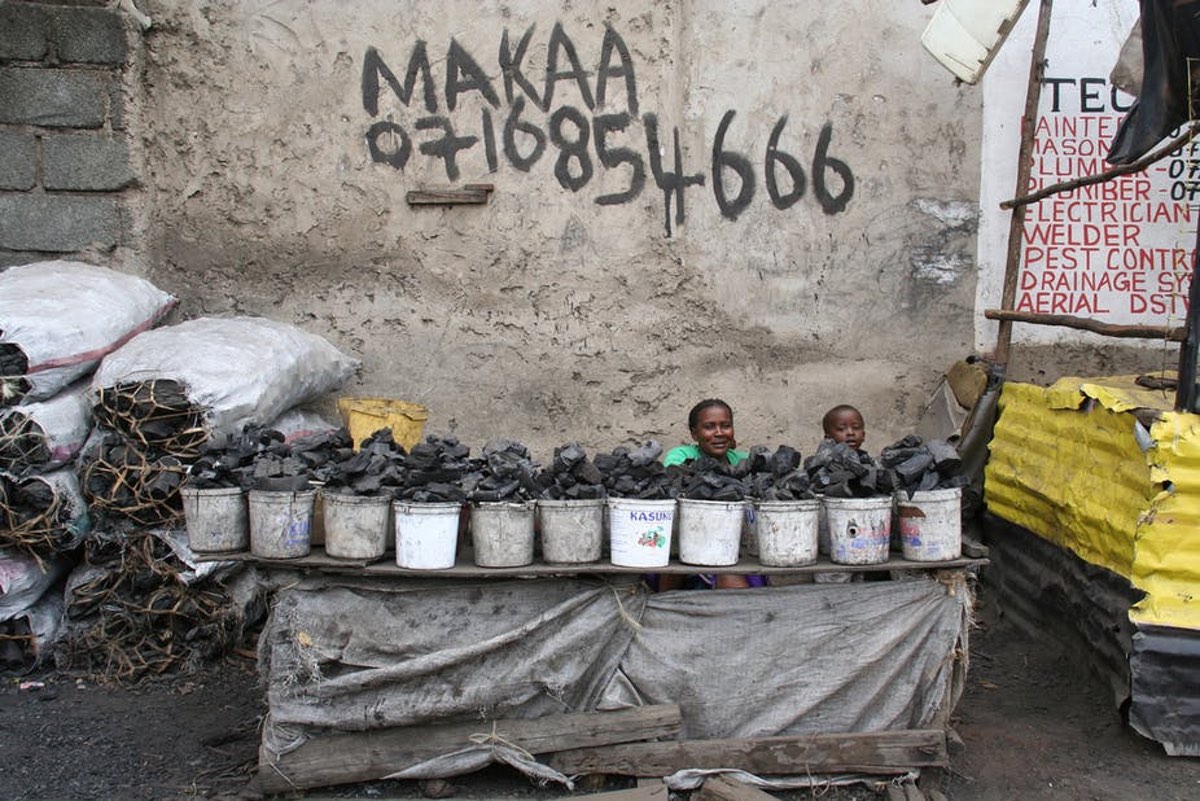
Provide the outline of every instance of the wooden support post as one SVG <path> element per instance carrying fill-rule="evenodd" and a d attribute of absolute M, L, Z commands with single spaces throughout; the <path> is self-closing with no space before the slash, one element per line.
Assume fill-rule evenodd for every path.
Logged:
<path fill-rule="evenodd" d="M 1027 194 L 1032 168 L 1032 149 L 1040 98 L 1046 47 L 1049 31 L 1053 0 L 1040 0 L 1039 16 L 1031 56 L 1025 107 L 1022 123 L 1015 196 Z M 1026 205 L 1021 205 L 1012 210 L 1008 234 L 1007 255 L 1000 310 L 1010 310 L 1014 308 L 1018 283 Z M 993 360 L 1004 367 L 1008 364 L 1011 339 L 1012 321 L 1000 320 Z"/>

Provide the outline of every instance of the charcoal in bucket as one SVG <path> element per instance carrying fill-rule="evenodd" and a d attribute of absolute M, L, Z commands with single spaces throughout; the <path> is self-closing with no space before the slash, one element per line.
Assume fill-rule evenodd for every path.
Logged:
<path fill-rule="evenodd" d="M 189 547 L 198 553 L 215 552 L 227 552 L 245 550 L 249 543 L 248 515 L 245 495 L 241 487 L 200 488 L 184 486 L 181 490 Z"/>
<path fill-rule="evenodd" d="M 726 566 L 736 564 L 738 560 L 745 506 L 744 501 L 710 501 L 680 498 L 678 504 L 679 557 L 684 564 L 707 566 Z"/>
<path fill-rule="evenodd" d="M 537 521 L 541 539 L 542 557 L 547 563 L 566 564 L 580 564 L 598 561 L 602 557 L 605 511 L 605 501 L 601 498 L 591 499 L 562 500 L 540 499 L 536 502 Z"/>
<path fill-rule="evenodd" d="M 251 553 L 262 558 L 286 559 L 303 557 L 310 553 L 313 516 L 316 490 L 282 491 L 252 490 L 249 494 L 249 524 Z"/>

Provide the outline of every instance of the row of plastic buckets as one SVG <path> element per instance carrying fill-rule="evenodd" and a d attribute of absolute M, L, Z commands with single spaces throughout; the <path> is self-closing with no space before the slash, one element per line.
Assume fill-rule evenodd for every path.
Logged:
<path fill-rule="evenodd" d="M 956 559 L 961 556 L 962 529 L 961 520 L 961 489 L 951 488 L 896 495 L 861 498 L 821 498 L 818 528 L 819 551 L 828 554 L 831 562 L 844 565 L 869 565 L 887 562 L 893 542 L 893 522 L 898 523 L 898 537 L 904 559 L 917 562 L 938 562 Z"/>
<path fill-rule="evenodd" d="M 892 545 L 893 519 L 897 519 L 903 559 L 919 562 L 942 562 L 961 557 L 961 490 L 956 488 L 915 493 L 911 497 L 829 498 L 783 502 L 724 502 L 680 499 L 676 501 L 642 501 L 610 499 L 610 531 L 613 564 L 643 567 L 666 567 L 672 552 L 671 533 L 678 533 L 678 561 L 690 565 L 717 567 L 735 565 L 743 548 L 765 566 L 791 567 L 815 564 L 824 552 L 834 564 L 851 565 L 886 564 Z M 677 513 L 678 519 L 666 517 Z"/>
<path fill-rule="evenodd" d="M 622 499 L 478 504 L 469 507 L 474 561 L 480 567 L 520 567 L 534 561 L 535 524 L 540 529 L 543 561 L 556 564 L 584 564 L 599 561 L 607 532 L 612 565 L 651 568 L 667 566 L 674 552 L 683 564 L 718 567 L 736 564 L 744 547 L 765 566 L 801 566 L 816 563 L 820 552 L 828 553 L 831 562 L 846 565 L 880 564 L 888 561 L 895 515 L 905 560 L 934 562 L 955 559 L 961 555 L 960 489 L 917 493 L 896 503 L 889 497 L 763 502 Z M 371 561 L 382 557 L 393 543 L 398 566 L 416 569 L 445 569 L 455 564 L 463 505 L 456 503 L 409 503 L 386 498 L 327 493 L 323 496 L 326 553 L 331 557 Z M 247 501 L 240 489 L 185 490 L 183 494 L 189 541 L 196 552 L 250 551 L 255 557 L 285 559 L 309 555 L 316 490 L 296 492 L 250 491 Z"/>
<path fill-rule="evenodd" d="M 389 548 L 395 547 L 398 566 L 435 569 L 451 567 L 455 562 L 462 504 L 456 503 L 410 503 L 378 497 L 321 492 L 326 554 L 333 557 L 368 561 L 382 558 Z M 190 548 L 201 553 L 248 551 L 261 558 L 288 559 L 310 554 L 316 491 L 251 491 L 247 494 L 239 488 L 194 489 L 184 487 L 182 494 Z M 470 509 L 475 564 L 487 567 L 521 566 L 532 563 L 535 508 L 542 533 L 543 560 L 563 564 L 595 562 L 601 559 L 605 513 L 603 500 L 479 504 Z"/>

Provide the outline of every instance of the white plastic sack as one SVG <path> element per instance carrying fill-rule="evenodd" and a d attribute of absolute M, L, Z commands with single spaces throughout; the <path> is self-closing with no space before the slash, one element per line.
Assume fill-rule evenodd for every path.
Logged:
<path fill-rule="evenodd" d="M 70 463 L 79 452 L 88 438 L 92 425 L 91 407 L 87 394 L 87 381 L 80 381 L 49 399 L 0 408 L 0 468 L 19 474 L 47 471 Z"/>
<path fill-rule="evenodd" d="M 20 400 L 30 401 L 48 398 L 92 370 L 101 359 L 139 333 L 153 327 L 171 310 L 177 299 L 142 278 L 99 266 L 60 260 L 13 266 L 0 273 L 0 343 L 10 343 L 22 351 L 29 364 L 21 378 L 1 382 L 10 389 L 0 392 L 0 406 Z"/>
<path fill-rule="evenodd" d="M 0 510 L 0 546 L 20 546 L 38 553 L 67 552 L 77 547 L 90 530 L 91 522 L 78 477 L 71 468 L 62 468 L 51 472 L 20 477 L 0 469 L 0 502 L 5 505 Z M 49 489 L 50 502 L 23 520 L 10 519 L 10 513 L 25 509 L 24 505 L 16 502 L 17 496 L 22 495 L 32 484 L 42 484 Z"/>
<path fill-rule="evenodd" d="M 65 612 L 65 603 L 62 593 L 54 591 L 45 591 L 35 603 L 6 621 L 0 621 L 0 635 L 6 634 L 11 637 L 4 652 L 0 652 L 0 668 L 7 670 L 16 669 L 23 673 L 32 670 L 48 656 L 61 631 Z"/>
<path fill-rule="evenodd" d="M 360 362 L 340 352 L 327 340 L 288 324 L 262 318 L 239 317 L 235 318 L 201 318 L 144 332 L 104 359 L 90 382 L 94 398 L 103 389 L 127 383 L 166 379 L 183 384 L 190 403 L 202 411 L 205 427 L 214 434 L 235 435 L 247 425 L 265 425 L 285 411 L 338 389 L 358 368 Z"/>
<path fill-rule="evenodd" d="M 309 436 L 335 431 L 341 426 L 337 423 L 331 422 L 317 412 L 300 409 L 292 409 L 285 412 L 269 424 L 269 428 L 279 432 L 284 435 L 284 441 L 290 443 Z"/>
<path fill-rule="evenodd" d="M 33 606 L 45 592 L 65 571 L 67 561 L 54 559 L 40 561 L 31 556 L 10 549 L 0 548 L 0 621 L 11 619 Z"/>

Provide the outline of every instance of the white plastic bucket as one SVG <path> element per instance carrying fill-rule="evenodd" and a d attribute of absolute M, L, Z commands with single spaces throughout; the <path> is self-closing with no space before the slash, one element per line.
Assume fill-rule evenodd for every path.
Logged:
<path fill-rule="evenodd" d="M 264 558 L 286 559 L 302 557 L 310 554 L 315 490 L 290 491 L 250 490 L 249 495 L 249 520 L 250 550 L 253 555 Z"/>
<path fill-rule="evenodd" d="M 516 567 L 532 564 L 534 556 L 534 522 L 535 502 L 486 502 L 472 506 L 470 516 L 474 561 L 478 567 Z"/>
<path fill-rule="evenodd" d="M 820 502 L 814 499 L 790 501 L 760 501 L 755 504 L 756 537 L 759 545 L 759 560 L 763 565 L 785 567 L 809 565 L 818 560 L 818 530 Z"/>
<path fill-rule="evenodd" d="M 961 557 L 962 530 L 961 519 L 961 488 L 951 488 L 913 493 L 910 500 L 897 500 L 902 552 L 905 559 L 916 561 L 946 561 Z"/>
<path fill-rule="evenodd" d="M 610 546 L 610 561 L 615 566 L 640 567 L 663 567 L 669 564 L 676 503 L 673 499 L 659 500 L 608 498 Z"/>
<path fill-rule="evenodd" d="M 363 496 L 346 493 L 322 492 L 324 532 L 324 547 L 327 554 L 332 557 L 361 560 L 373 560 L 382 557 L 386 551 L 388 530 L 391 524 L 391 499 L 386 496 Z"/>
<path fill-rule="evenodd" d="M 827 518 L 830 537 L 830 560 L 837 564 L 856 565 L 879 564 L 887 562 L 889 550 L 893 500 L 891 496 L 861 498 L 824 498 L 822 502 Z"/>
<path fill-rule="evenodd" d="M 185 486 L 180 489 L 184 511 L 189 548 L 197 553 L 240 551 L 246 550 L 249 544 L 248 514 L 245 494 L 240 487 L 224 488 L 196 488 Z"/>
<path fill-rule="evenodd" d="M 446 569 L 454 567 L 456 562 L 459 527 L 462 505 L 456 502 L 421 503 L 397 500 L 392 503 L 394 522 L 396 564 L 400 567 L 414 569 Z"/>
<path fill-rule="evenodd" d="M 830 536 L 828 519 L 824 502 L 824 496 L 819 496 L 818 501 L 818 553 L 827 556 L 830 554 Z"/>
<path fill-rule="evenodd" d="M 746 504 L 742 501 L 717 501 L 680 498 L 678 502 L 680 561 L 685 564 L 704 566 L 726 566 L 736 564 L 738 560 Z"/>
<path fill-rule="evenodd" d="M 541 536 L 542 557 L 545 562 L 557 564 L 582 564 L 601 560 L 604 529 L 604 499 L 569 500 L 538 500 L 536 504 L 537 518 Z"/>
<path fill-rule="evenodd" d="M 759 557 L 759 545 L 757 535 L 756 510 L 754 503 L 745 503 L 744 514 L 741 535 L 741 553 L 751 557 Z"/>

